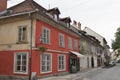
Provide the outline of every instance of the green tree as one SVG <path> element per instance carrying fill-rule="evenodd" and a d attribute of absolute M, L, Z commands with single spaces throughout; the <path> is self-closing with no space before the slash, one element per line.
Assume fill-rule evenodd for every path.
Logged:
<path fill-rule="evenodd" d="M 115 35 L 115 40 L 112 40 L 112 49 L 115 50 L 120 48 L 120 27 L 119 27 L 116 32 Z"/>

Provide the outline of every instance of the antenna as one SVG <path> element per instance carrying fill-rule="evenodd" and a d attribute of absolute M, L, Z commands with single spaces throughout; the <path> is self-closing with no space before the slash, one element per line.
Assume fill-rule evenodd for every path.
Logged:
<path fill-rule="evenodd" d="M 50 8 L 50 3 L 49 5 L 49 10 Z"/>

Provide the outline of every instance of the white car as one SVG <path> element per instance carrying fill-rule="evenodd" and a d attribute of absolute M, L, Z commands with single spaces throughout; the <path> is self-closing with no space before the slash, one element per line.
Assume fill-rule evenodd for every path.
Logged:
<path fill-rule="evenodd" d="M 111 67 L 116 65 L 116 62 L 114 61 L 110 61 L 109 66 L 111 66 Z"/>

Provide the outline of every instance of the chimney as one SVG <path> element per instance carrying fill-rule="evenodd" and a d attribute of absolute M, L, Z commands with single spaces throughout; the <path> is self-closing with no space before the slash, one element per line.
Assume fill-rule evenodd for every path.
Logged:
<path fill-rule="evenodd" d="M 6 10 L 7 8 L 7 0 L 0 0 L 0 12 Z"/>
<path fill-rule="evenodd" d="M 81 24 L 82 23 L 78 22 L 78 29 L 81 30 Z"/>
<path fill-rule="evenodd" d="M 73 23 L 73 27 L 74 25 L 76 28 L 77 24 L 77 23 L 74 19 Z"/>

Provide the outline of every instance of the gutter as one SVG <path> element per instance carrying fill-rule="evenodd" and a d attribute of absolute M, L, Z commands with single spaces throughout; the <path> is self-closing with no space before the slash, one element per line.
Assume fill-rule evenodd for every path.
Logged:
<path fill-rule="evenodd" d="M 28 14 L 34 13 L 35 12 L 39 10 L 37 9 L 34 10 L 26 12 L 18 13 L 7 16 L 1 16 L 0 19 L 3 19 L 16 16 Z"/>
<path fill-rule="evenodd" d="M 33 80 L 31 79 L 32 67 L 32 38 L 33 30 L 32 32 L 33 28 L 33 18 L 31 17 L 31 13 L 35 12 L 36 11 L 32 11 L 28 13 L 30 18 L 30 48 L 29 61 L 29 80 Z"/>

